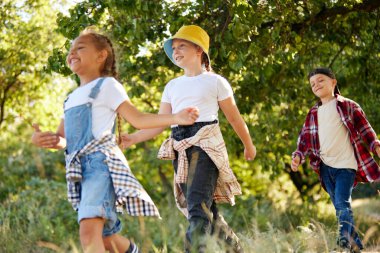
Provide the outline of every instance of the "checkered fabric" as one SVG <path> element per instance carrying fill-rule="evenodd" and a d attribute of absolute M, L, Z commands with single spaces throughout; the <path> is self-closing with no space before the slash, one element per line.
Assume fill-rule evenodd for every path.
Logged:
<path fill-rule="evenodd" d="M 98 140 L 95 139 L 87 144 L 82 149 L 71 154 L 66 155 L 66 175 L 68 190 L 68 198 L 76 212 L 80 201 L 80 184 L 82 176 L 80 157 L 99 151 L 105 154 L 106 158 L 106 162 L 108 166 L 112 180 L 116 195 L 116 206 L 117 212 L 122 212 L 125 210 L 130 216 L 155 216 L 160 217 L 158 210 L 150 197 L 132 173 L 122 152 L 116 144 L 114 134 L 109 134 Z"/>
<path fill-rule="evenodd" d="M 218 168 L 219 174 L 216 187 L 213 198 L 218 203 L 229 203 L 233 206 L 235 204 L 234 195 L 241 195 L 241 188 L 229 165 L 227 150 L 218 124 L 213 124 L 202 127 L 194 136 L 178 141 L 171 138 L 166 139 L 161 146 L 157 158 L 165 160 L 171 160 L 175 159 L 175 154 L 174 150 L 178 151 L 178 167 L 174 182 L 174 192 L 177 205 L 182 212 L 186 215 L 186 211 L 187 203 L 184 195 L 180 188 L 179 184 L 187 181 L 189 162 L 188 162 L 185 150 L 192 146 L 198 146 L 206 152 Z"/>
<path fill-rule="evenodd" d="M 359 182 L 371 182 L 380 181 L 380 168 L 368 150 L 375 152 L 375 147 L 380 146 L 380 142 L 377 137 L 375 132 L 365 116 L 365 114 L 359 105 L 355 102 L 342 96 L 337 94 L 336 96 L 337 102 L 337 110 L 341 118 L 349 133 L 350 142 L 352 143 L 356 160 L 358 165 L 358 169 L 356 173 L 355 185 Z M 309 155 L 310 160 L 310 164 L 314 171 L 319 174 L 319 169 L 321 161 L 320 154 L 320 147 L 318 133 L 318 107 L 321 103 L 317 103 L 310 110 L 306 118 L 305 122 L 298 138 L 297 149 L 292 155 L 293 157 L 297 155 L 301 158 L 301 163 L 305 162 L 305 158 Z"/>

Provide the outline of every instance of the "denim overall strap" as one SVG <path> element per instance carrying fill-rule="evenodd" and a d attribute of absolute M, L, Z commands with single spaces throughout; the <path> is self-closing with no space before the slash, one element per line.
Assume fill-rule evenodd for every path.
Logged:
<path fill-rule="evenodd" d="M 97 97 L 99 92 L 100 92 L 100 88 L 102 85 L 105 78 L 101 78 L 96 85 L 96 86 L 93 87 L 89 96 L 91 98 L 91 102 L 92 101 Z M 112 129 L 112 133 L 115 133 L 116 129 L 116 121 L 115 119 L 115 123 Z"/>
<path fill-rule="evenodd" d="M 96 85 L 92 89 L 89 96 L 90 97 L 90 101 L 84 104 L 77 106 L 71 108 L 65 111 L 65 117 L 64 124 L 66 143 L 66 153 L 69 154 L 82 149 L 85 145 L 94 139 L 92 132 L 92 102 L 97 96 L 99 94 L 100 88 L 105 78 L 100 78 Z"/>
<path fill-rule="evenodd" d="M 92 89 L 89 96 L 91 99 L 95 99 L 97 97 L 99 92 L 100 92 L 100 88 L 102 85 L 105 78 L 100 78 L 97 83 Z"/>

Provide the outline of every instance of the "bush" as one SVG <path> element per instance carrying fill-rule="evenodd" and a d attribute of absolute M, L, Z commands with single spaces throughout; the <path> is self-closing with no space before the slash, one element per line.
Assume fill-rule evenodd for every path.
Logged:
<path fill-rule="evenodd" d="M 26 183 L 26 188 L 16 193 L 11 195 L 3 202 L 0 211 L 1 226 L 0 235 L 0 248 L 7 252 L 52 252 L 36 246 L 39 244 L 44 245 L 44 242 L 58 245 L 63 249 L 68 249 L 68 242 L 72 241 L 76 241 L 78 228 L 76 220 L 76 214 L 72 209 L 67 200 L 66 193 L 66 184 L 37 178 L 33 178 Z"/>

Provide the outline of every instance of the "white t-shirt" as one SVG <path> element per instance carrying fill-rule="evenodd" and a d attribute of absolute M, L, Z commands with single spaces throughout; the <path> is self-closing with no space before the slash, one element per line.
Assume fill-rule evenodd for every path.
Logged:
<path fill-rule="evenodd" d="M 92 101 L 92 131 L 95 138 L 99 139 L 108 134 L 112 133 L 112 129 L 114 125 L 116 114 L 115 110 L 118 108 L 121 103 L 129 99 L 128 95 L 122 85 L 115 79 L 111 77 L 107 77 L 103 82 L 97 97 Z M 91 91 L 91 90 L 97 83 L 99 79 L 96 79 L 83 86 L 78 87 L 69 95 L 67 100 L 64 105 L 64 110 L 67 110 L 73 107 L 88 103 L 92 99 L 88 97 Z"/>
<path fill-rule="evenodd" d="M 320 153 L 322 161 L 326 164 L 334 168 L 338 168 L 353 169 L 357 170 L 357 162 L 355 156 L 353 147 L 350 141 L 349 133 L 340 116 L 337 110 L 336 99 L 334 99 L 323 105 L 318 107 L 318 131 L 320 146 Z"/>
<path fill-rule="evenodd" d="M 218 119 L 218 112 L 219 108 L 218 101 L 224 100 L 234 95 L 231 87 L 227 80 L 221 76 L 217 74 L 209 72 L 204 72 L 201 74 L 193 77 L 183 76 L 171 80 L 165 87 L 162 97 L 161 102 L 170 103 L 172 108 L 172 113 L 176 113 L 190 106 L 196 106 L 199 110 L 199 118 L 195 121 L 199 122 L 212 121 Z"/>

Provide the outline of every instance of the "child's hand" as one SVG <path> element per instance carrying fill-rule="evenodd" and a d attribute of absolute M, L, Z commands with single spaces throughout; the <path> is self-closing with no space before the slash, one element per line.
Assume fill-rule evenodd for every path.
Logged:
<path fill-rule="evenodd" d="M 244 151 L 244 156 L 247 161 L 250 161 L 255 159 L 256 155 L 256 147 L 252 144 L 253 145 L 249 148 L 245 148 Z"/>
<path fill-rule="evenodd" d="M 296 155 L 292 160 L 291 167 L 292 171 L 296 172 L 297 170 L 298 172 L 298 168 L 300 164 L 300 160 L 301 160 L 299 156 L 300 155 Z"/>
<path fill-rule="evenodd" d="M 122 149 L 125 149 L 133 145 L 137 142 L 135 139 L 133 134 L 124 133 L 120 135 L 121 139 L 121 143 L 120 145 Z"/>
<path fill-rule="evenodd" d="M 177 124 L 180 125 L 190 125 L 194 124 L 195 120 L 199 117 L 199 109 L 196 107 L 189 107 L 185 109 L 184 109 L 179 112 L 175 114 Z"/>
<path fill-rule="evenodd" d="M 380 146 L 377 146 L 375 149 L 375 151 L 378 157 L 380 158 Z"/>
<path fill-rule="evenodd" d="M 60 140 L 59 136 L 55 133 L 51 132 L 41 132 L 41 131 L 38 124 L 33 124 L 33 129 L 34 127 L 35 131 L 32 136 L 32 143 L 37 146 L 43 148 L 52 148 L 56 147 Z"/>

